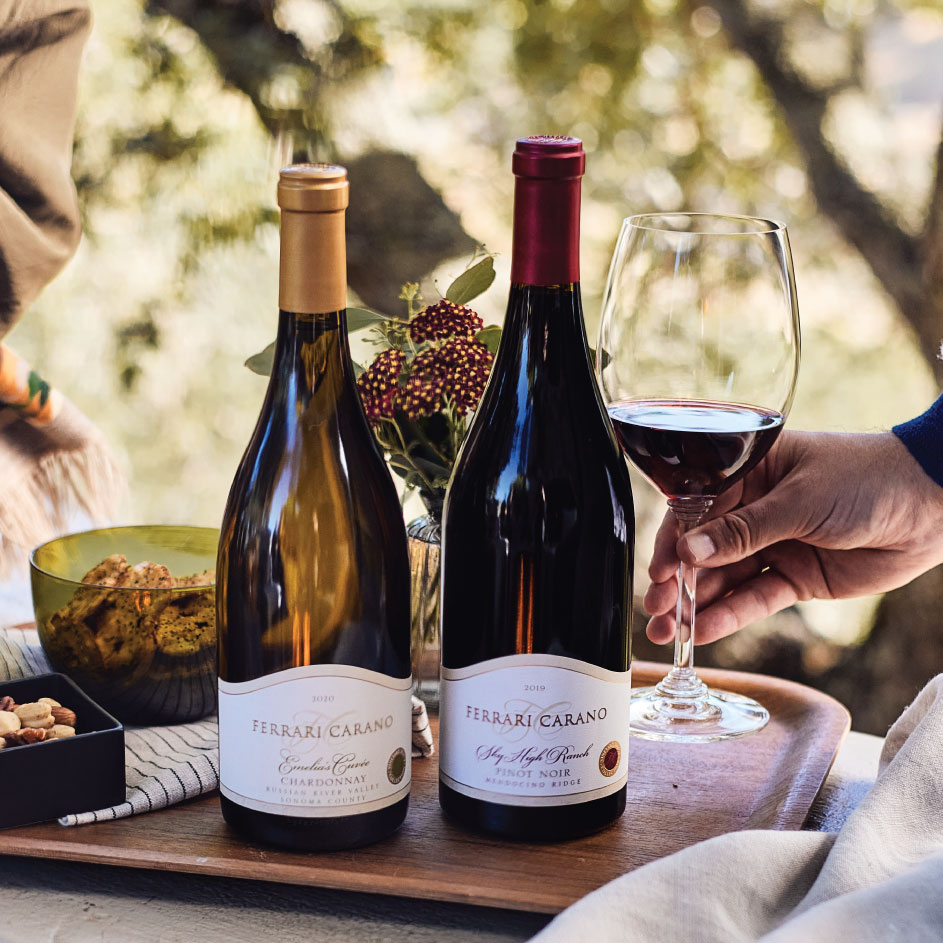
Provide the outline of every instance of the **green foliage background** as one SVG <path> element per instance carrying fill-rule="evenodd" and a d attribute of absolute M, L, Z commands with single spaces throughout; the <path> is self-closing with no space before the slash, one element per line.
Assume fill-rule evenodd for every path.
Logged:
<path fill-rule="evenodd" d="M 622 217 L 634 212 L 683 208 L 748 213 L 784 219 L 793 237 L 803 328 L 803 366 L 791 426 L 854 430 L 878 430 L 921 412 L 938 392 L 931 368 L 914 343 L 913 334 L 863 261 L 815 206 L 801 155 L 777 105 L 749 57 L 732 50 L 714 7 L 675 0 L 576 0 L 398 3 L 388 0 L 282 0 L 268 4 L 142 0 L 94 0 L 96 26 L 84 61 L 74 164 L 86 235 L 75 258 L 9 340 L 104 429 L 121 454 L 132 485 L 126 520 L 218 524 L 232 475 L 255 420 L 266 382 L 241 365 L 274 336 L 277 276 L 276 170 L 293 155 L 342 160 L 382 148 L 411 154 L 472 237 L 497 253 L 498 280 L 478 306 L 487 324 L 501 321 L 509 261 L 512 140 L 535 131 L 580 135 L 589 153 L 584 195 L 582 268 L 588 327 L 593 336 L 608 260 Z M 777 17 L 784 27 L 790 68 L 829 96 L 827 129 L 830 144 L 905 233 L 919 231 L 931 190 L 941 104 L 924 65 L 943 57 L 943 13 L 938 4 L 865 0 L 768 0 L 754 9 Z M 823 630 L 849 641 L 861 634 L 871 601 L 816 616 Z M 661 505 L 640 482 L 640 556 L 642 560 Z M 466 259 L 445 260 L 424 286 L 427 298 L 462 270 Z M 275 56 L 269 34 L 288 40 L 295 60 Z M 422 273 L 401 271 L 394 278 L 403 283 Z M 236 14 L 249 24 L 240 32 L 231 25 Z"/>

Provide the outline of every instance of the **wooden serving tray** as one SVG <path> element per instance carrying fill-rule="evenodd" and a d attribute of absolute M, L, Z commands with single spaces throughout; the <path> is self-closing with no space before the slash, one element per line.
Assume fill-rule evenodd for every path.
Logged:
<path fill-rule="evenodd" d="M 437 798 L 436 759 L 414 761 L 411 807 L 403 827 L 390 838 L 367 848 L 327 854 L 300 854 L 249 845 L 228 829 L 221 817 L 215 794 L 152 813 L 101 824 L 67 828 L 51 823 L 0 831 L 0 853 L 260 880 L 463 903 L 553 914 L 621 874 L 706 838 L 741 829 L 800 829 L 850 725 L 849 713 L 835 700 L 805 686 L 765 676 L 705 669 L 699 673 L 707 683 L 757 697 L 771 712 L 771 722 L 760 733 L 724 743 L 682 745 L 632 739 L 629 751 L 628 803 L 624 817 L 597 835 L 557 844 L 508 843 L 464 830 L 442 817 Z M 633 665 L 633 683 L 652 684 L 664 674 L 666 666 L 640 662 Z"/>

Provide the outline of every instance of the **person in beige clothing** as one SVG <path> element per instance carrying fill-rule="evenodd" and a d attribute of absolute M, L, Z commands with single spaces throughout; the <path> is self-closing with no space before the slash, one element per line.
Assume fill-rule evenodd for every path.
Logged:
<path fill-rule="evenodd" d="M 81 236 L 77 195 L 70 173 L 80 57 L 91 26 L 91 14 L 86 0 L 0 0 L 0 340 L 6 335 L 46 285 L 73 255 Z M 22 566 L 30 548 L 62 531 L 77 511 L 94 520 L 107 519 L 113 512 L 121 477 L 99 431 L 77 408 L 6 345 L 0 345 L 0 576 Z"/>

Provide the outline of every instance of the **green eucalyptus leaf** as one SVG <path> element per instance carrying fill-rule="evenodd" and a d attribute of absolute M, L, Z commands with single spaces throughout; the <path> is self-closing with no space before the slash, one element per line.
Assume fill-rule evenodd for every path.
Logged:
<path fill-rule="evenodd" d="M 476 334 L 476 339 L 485 345 L 492 354 L 496 354 L 500 341 L 502 333 L 502 328 L 497 325 L 487 325 Z"/>
<path fill-rule="evenodd" d="M 359 363 L 355 361 L 351 360 L 352 365 L 354 370 L 355 377 L 359 379 L 359 378 L 365 371 L 365 367 Z"/>
<path fill-rule="evenodd" d="M 464 305 L 480 295 L 490 287 L 495 278 L 494 263 L 493 258 L 489 256 L 468 269 L 455 279 L 449 287 L 445 295 L 446 299 L 455 303 Z"/>
<path fill-rule="evenodd" d="M 346 308 L 348 334 L 384 322 L 389 319 L 386 316 L 376 312 L 360 308 Z"/>
<path fill-rule="evenodd" d="M 253 372 L 261 376 L 270 376 L 273 368 L 276 343 L 273 341 L 262 351 L 248 358 L 245 362 L 245 366 Z"/>

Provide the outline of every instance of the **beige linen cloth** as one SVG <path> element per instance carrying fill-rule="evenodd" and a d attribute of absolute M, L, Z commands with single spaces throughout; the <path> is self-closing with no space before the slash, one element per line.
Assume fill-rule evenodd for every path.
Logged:
<path fill-rule="evenodd" d="M 91 21 L 87 0 L 0 0 L 0 335 L 1 339 L 72 255 L 81 237 L 76 192 L 70 174 L 79 62 Z M 31 547 L 62 532 L 77 511 L 94 521 L 110 519 L 122 494 L 121 476 L 99 431 L 70 401 L 51 387 L 10 349 L 0 345 L 0 576 L 23 563 Z"/>
<path fill-rule="evenodd" d="M 534 938 L 534 943 L 755 943 L 940 943 L 943 939 L 943 674 L 933 679 L 890 730 L 882 752 L 877 782 L 838 833 L 754 831 L 737 832 L 705 841 L 615 880 L 567 909 Z"/>

